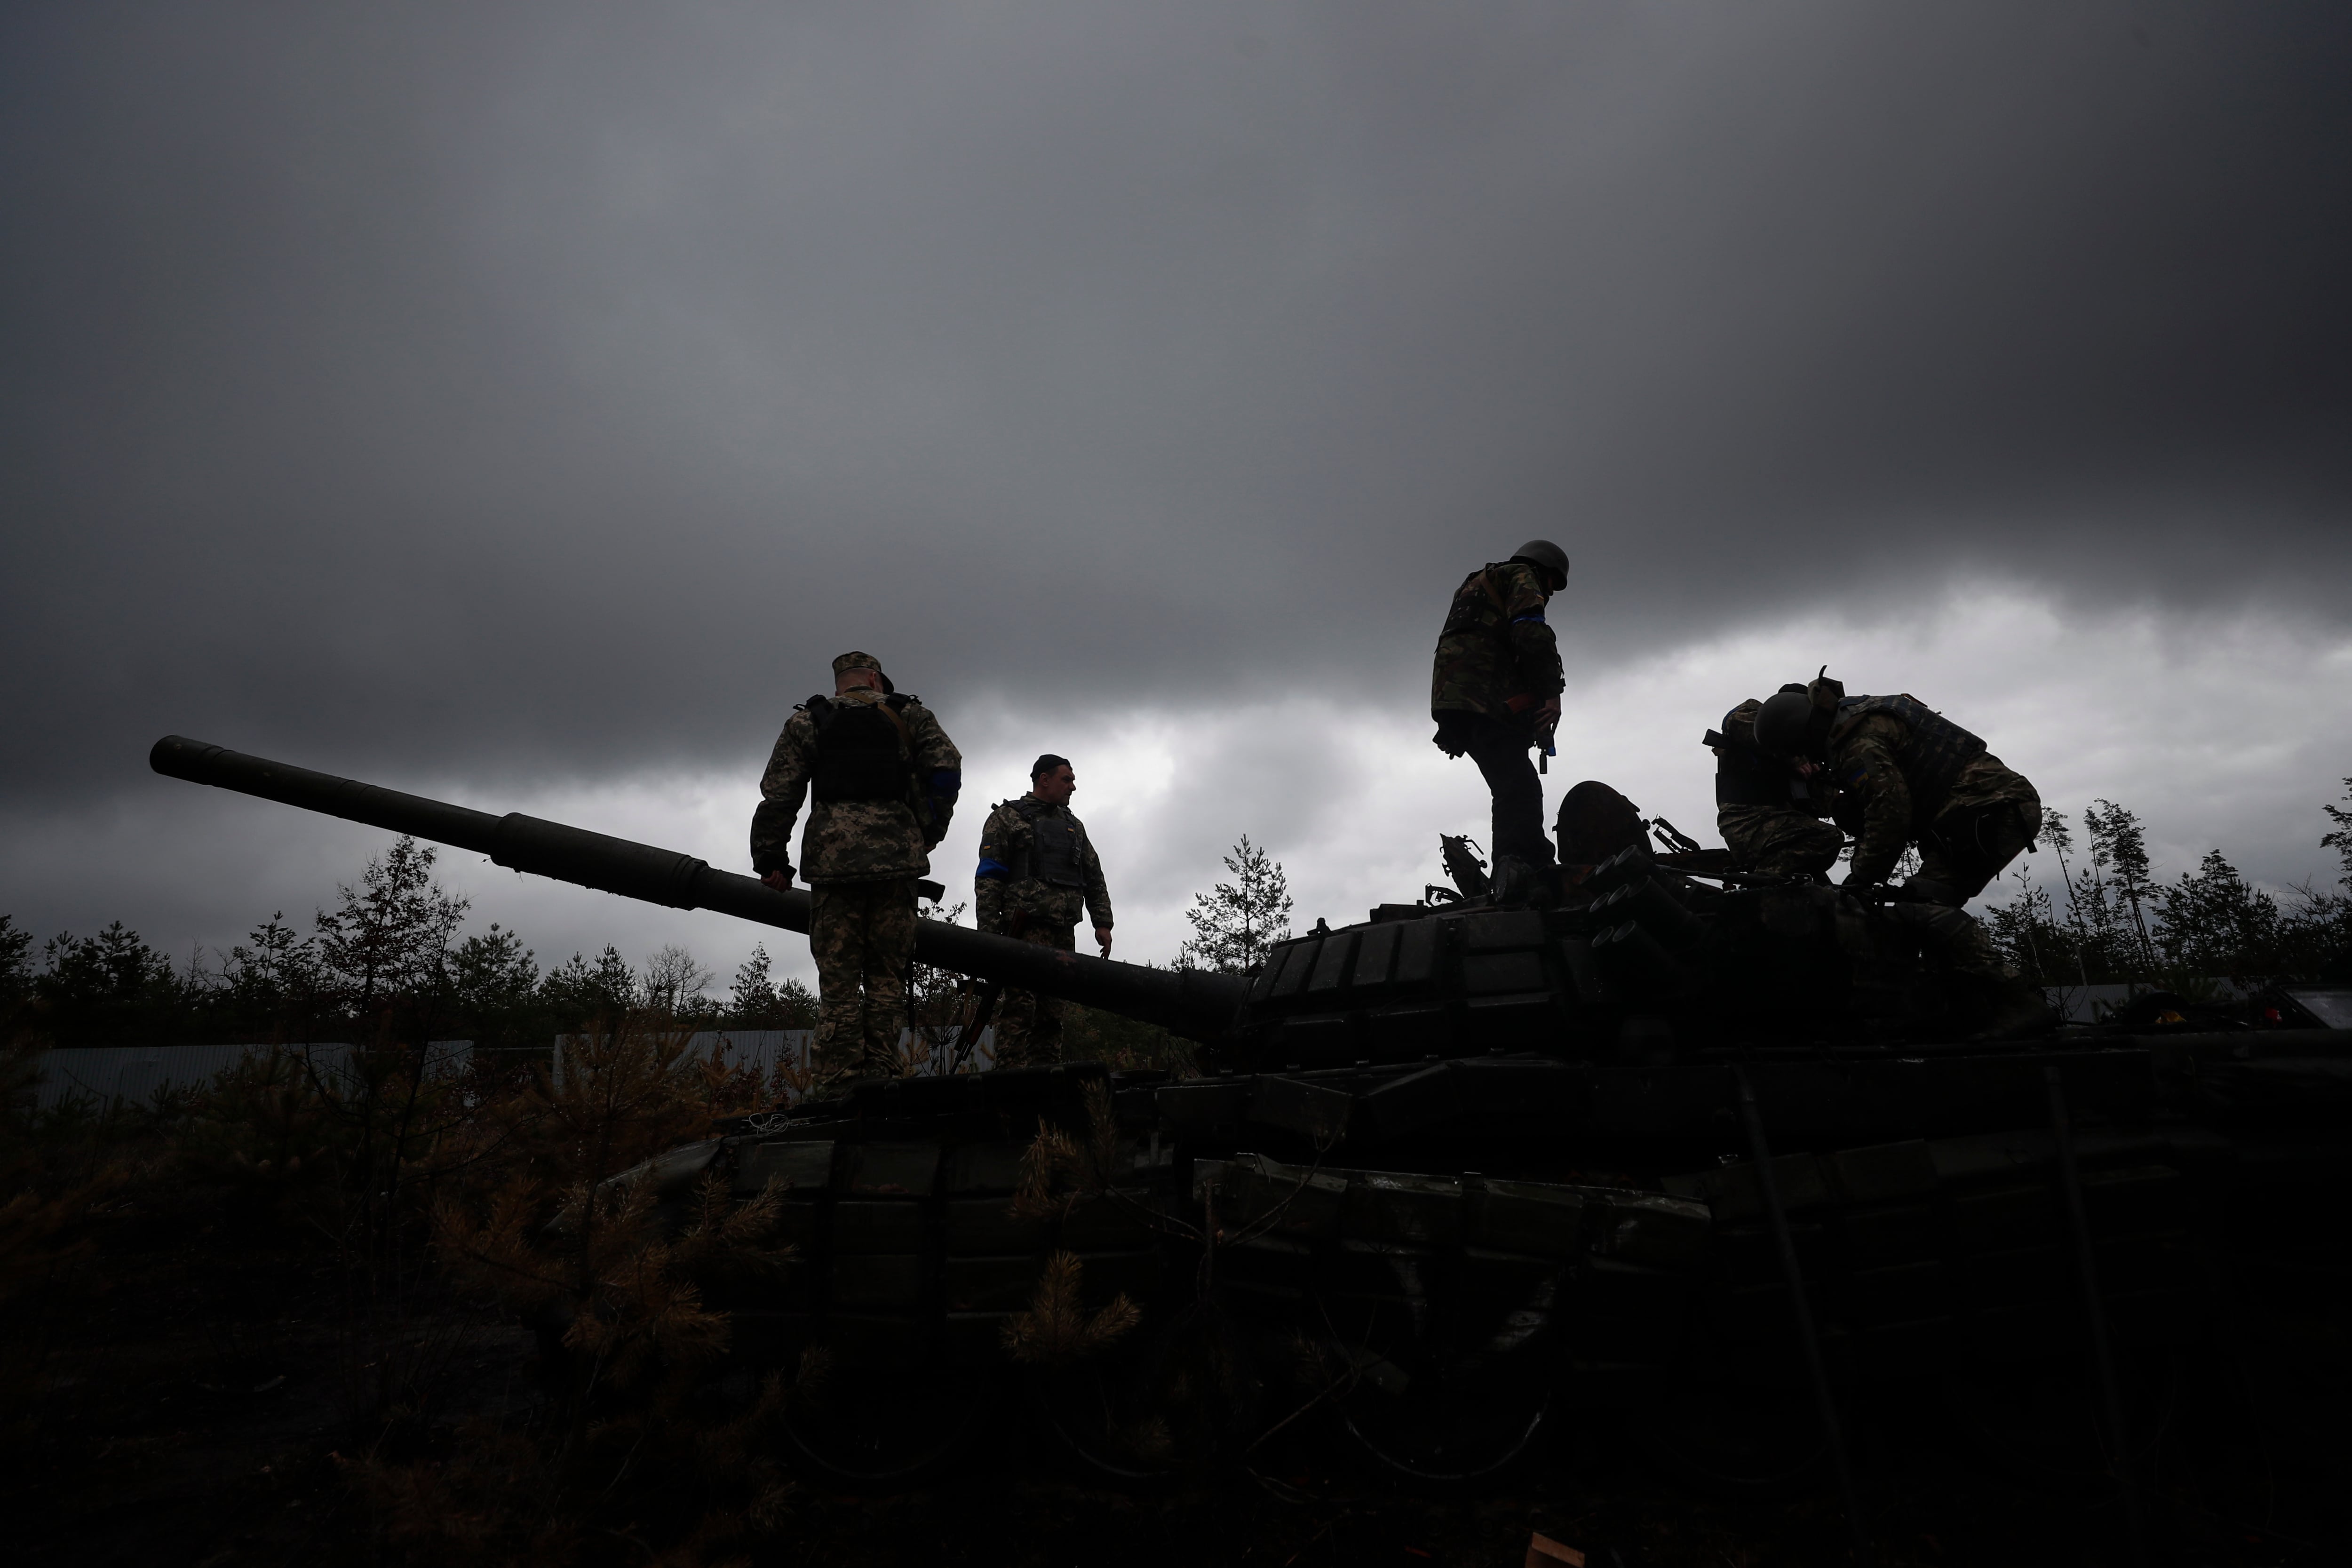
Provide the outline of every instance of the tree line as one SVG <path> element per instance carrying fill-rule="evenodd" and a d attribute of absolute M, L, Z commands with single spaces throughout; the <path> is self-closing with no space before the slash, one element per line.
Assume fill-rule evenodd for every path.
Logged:
<path fill-rule="evenodd" d="M 1988 910 L 1988 925 L 1997 943 L 2030 981 L 2048 987 L 2125 983 L 2178 985 L 2198 979 L 2352 978 L 2352 789 L 2347 778 L 2345 804 L 2321 806 L 2331 826 L 2318 842 L 2339 857 L 2339 876 L 2333 889 L 2305 879 L 2283 897 L 2250 882 L 2218 848 L 2207 852 L 2196 868 L 2166 882 L 2155 871 L 2140 818 L 2124 805 L 2102 798 L 2080 813 L 2078 826 L 2061 813 L 2045 813 L 2040 840 L 2059 867 L 2054 892 L 2023 860 L 2003 879 L 2017 889 L 2009 901 Z"/>
<path fill-rule="evenodd" d="M 632 1013 L 696 1028 L 753 1030 L 814 1028 L 818 999 L 799 978 L 776 976 L 763 944 L 756 947 L 724 991 L 686 948 L 669 944 L 635 967 L 611 944 L 592 959 L 580 952 L 545 971 L 519 934 L 498 924 L 466 934 L 469 900 L 443 888 L 436 877 L 438 850 L 402 837 L 302 930 L 278 910 L 223 952 L 194 952 L 183 966 L 118 921 L 93 935 L 54 934 L 35 952 L 33 931 L 0 914 L 0 1033 L 29 1032 L 60 1047 L 470 1037 L 480 1048 L 538 1047 L 604 1019 Z M 1244 837 L 1225 864 L 1236 878 L 1200 895 L 1189 916 L 1195 931 L 1176 960 L 1184 965 L 1247 973 L 1289 931 L 1290 901 L 1281 865 Z M 918 965 L 912 994 L 917 1025 L 950 1025 L 967 1006 L 961 978 Z M 1088 1014 L 1093 1023 L 1116 1035 L 1117 1022 Z M 952 921 L 963 912 L 961 904 L 936 916 Z"/>
<path fill-rule="evenodd" d="M 580 952 L 544 972 L 519 934 L 499 925 L 463 935 L 469 901 L 445 889 L 434 875 L 438 851 L 405 837 L 367 864 L 357 884 L 339 886 L 335 907 L 317 911 L 306 933 L 278 911 L 222 953 L 194 952 L 184 967 L 118 921 L 94 935 L 55 934 L 34 954 L 32 931 L 0 915 L 0 1026 L 37 1034 L 60 1046 L 471 1037 L 480 1047 L 537 1046 L 604 1017 L 641 1011 L 696 1027 L 761 1029 L 813 1027 L 816 998 L 797 978 L 776 979 L 763 945 L 755 949 L 723 995 L 712 994 L 715 976 L 681 946 L 667 946 L 635 968 L 610 944 L 592 960 Z"/>

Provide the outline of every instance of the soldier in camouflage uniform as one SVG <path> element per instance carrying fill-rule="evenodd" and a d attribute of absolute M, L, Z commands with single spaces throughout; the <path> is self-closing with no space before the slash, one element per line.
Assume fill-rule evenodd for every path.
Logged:
<path fill-rule="evenodd" d="M 811 946 L 820 982 L 820 1012 L 813 1060 L 819 1093 L 836 1092 L 851 1078 L 899 1072 L 898 1047 L 907 1018 L 906 984 L 916 934 L 916 879 L 929 871 L 928 855 L 948 830 L 961 784 L 961 755 L 930 711 L 912 696 L 898 694 L 872 656 L 852 651 L 834 660 L 836 691 L 797 707 L 774 744 L 750 831 L 753 869 L 772 887 L 789 888 L 794 875 L 788 845 L 803 798 L 814 795 L 801 848 L 801 868 L 812 890 Z"/>
<path fill-rule="evenodd" d="M 1549 598 L 1565 587 L 1570 562 L 1558 545 L 1541 540 L 1529 542 L 1507 562 L 1487 564 L 1464 580 L 1454 595 L 1433 657 L 1431 710 L 1438 727 L 1433 742 L 1450 757 L 1472 756 L 1490 789 L 1496 892 L 1507 902 L 1522 902 L 1552 881 L 1552 847 L 1545 833 L 1541 782 L 1527 752 L 1558 723 L 1564 681 L 1556 639 L 1545 618 Z"/>
<path fill-rule="evenodd" d="M 2045 1000 L 2003 961 L 1984 931 L 1963 909 L 2020 853 L 2032 846 L 2041 825 L 2042 805 L 2032 785 L 1990 753 L 1985 742 L 1910 696 L 1846 696 L 1840 682 L 1822 678 L 1801 690 L 1786 688 L 1759 708 L 1753 726 L 1757 742 L 1765 752 L 1785 761 L 1825 763 L 1834 784 L 1837 821 L 1857 839 L 1845 887 L 1871 895 L 1883 889 L 1906 846 L 1918 845 L 1920 869 L 1894 892 L 1888 915 L 1916 929 L 1929 950 L 1939 954 L 1990 1019 L 1985 1033 L 2001 1037 L 2032 1032 L 2051 1021 Z"/>
<path fill-rule="evenodd" d="M 1098 856 L 1080 822 L 1066 807 L 1076 785 L 1074 770 L 1066 759 L 1047 752 L 1033 765 L 1031 792 L 995 806 L 984 826 L 974 883 L 978 927 L 1064 952 L 1075 952 L 1075 930 L 1082 912 L 1091 915 L 1094 937 L 1104 957 L 1111 950 L 1113 914 Z M 1008 988 L 1002 994 L 995 1017 L 994 1066 L 1008 1067 L 1057 1062 L 1062 1058 L 1062 1004 L 1035 993 Z"/>
<path fill-rule="evenodd" d="M 1822 820 L 1829 808 L 1828 770 L 1805 760 L 1791 763 L 1767 755 L 1756 745 L 1753 725 L 1762 702 L 1750 699 L 1732 709 L 1706 741 L 1718 759 L 1716 788 L 1719 830 L 1737 867 L 1766 875 L 1823 877 L 1843 847 L 1843 835 L 1833 823 Z M 1804 693 L 1803 685 L 1783 686 L 1782 692 Z"/>

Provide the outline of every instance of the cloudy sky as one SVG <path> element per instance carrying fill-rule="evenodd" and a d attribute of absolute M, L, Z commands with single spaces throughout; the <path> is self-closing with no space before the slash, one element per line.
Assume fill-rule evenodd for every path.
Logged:
<path fill-rule="evenodd" d="M 0 909 L 42 934 L 122 919 L 181 955 L 329 900 L 384 836 L 149 775 L 147 745 L 173 731 L 498 810 L 526 809 L 739 864 L 759 767 L 780 723 L 845 647 L 873 650 L 964 747 L 971 803 L 936 866 L 967 879 L 981 814 L 1044 748 L 1070 754 L 1121 912 L 1122 955 L 1165 959 L 1225 845 L 1245 831 L 1287 863 L 1303 919 L 1349 916 L 1434 878 L 1437 832 L 1484 828 L 1478 780 L 1428 745 L 1426 659 L 1453 584 L 1534 533 L 1560 541 L 1576 572 L 1555 610 L 1571 683 L 1552 792 L 1592 775 L 1711 839 L 1706 728 L 1730 703 L 1827 664 L 1855 690 L 1910 689 L 1979 731 L 2068 813 L 2102 795 L 2138 808 L 2167 871 L 2216 846 L 2273 886 L 2326 870 L 2318 807 L 2352 771 L 2352 19 L 2341 4 L 1984 0 L 1964 5 L 1285 0 L 1136 6 L 1048 0 L 611 5 L 13 5 L 0 30 Z M 761 934 L 453 860 L 450 879 L 541 952 L 682 942 L 722 972 Z"/>

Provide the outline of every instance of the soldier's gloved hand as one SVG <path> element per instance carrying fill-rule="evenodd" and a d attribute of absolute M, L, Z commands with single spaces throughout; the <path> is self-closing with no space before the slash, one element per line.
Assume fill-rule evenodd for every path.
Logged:
<path fill-rule="evenodd" d="M 793 882 L 793 868 L 787 864 L 772 869 L 761 876 L 761 880 L 766 885 L 779 890 L 788 890 Z"/>
<path fill-rule="evenodd" d="M 1101 955 L 1107 958 L 1110 955 L 1112 945 L 1112 930 L 1106 926 L 1098 926 L 1094 929 L 1094 935 L 1099 946 Z"/>

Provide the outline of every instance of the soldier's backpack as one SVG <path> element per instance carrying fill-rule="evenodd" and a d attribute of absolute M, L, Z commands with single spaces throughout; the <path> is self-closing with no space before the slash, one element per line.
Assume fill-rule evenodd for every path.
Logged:
<path fill-rule="evenodd" d="M 816 763 L 810 784 L 814 800 L 824 803 L 909 801 L 914 791 L 911 749 L 906 726 L 898 711 L 910 699 L 894 694 L 874 703 L 837 700 L 821 696 L 812 698 L 805 706 L 815 726 Z"/>

